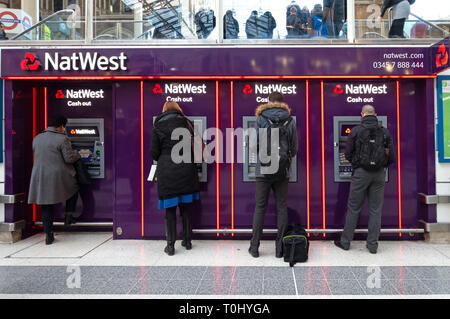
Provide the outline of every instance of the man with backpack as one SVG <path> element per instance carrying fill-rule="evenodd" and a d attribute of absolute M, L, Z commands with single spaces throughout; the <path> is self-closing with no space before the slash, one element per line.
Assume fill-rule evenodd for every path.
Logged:
<path fill-rule="evenodd" d="M 276 241 L 276 257 L 279 258 L 283 257 L 282 246 L 282 238 L 286 230 L 287 224 L 287 202 L 286 204 L 289 178 L 289 172 L 291 160 L 296 154 L 298 150 L 298 142 L 296 125 L 291 115 L 291 111 L 288 105 L 284 102 L 283 95 L 278 92 L 273 92 L 268 96 L 269 103 L 258 106 L 255 112 L 256 119 L 256 135 L 257 143 L 253 142 L 250 147 L 257 146 L 258 152 L 256 170 L 255 200 L 256 204 L 253 220 L 253 228 L 249 251 L 250 255 L 254 257 L 259 257 L 258 249 L 262 235 L 264 221 L 270 190 L 272 189 L 275 196 L 277 211 L 277 225 L 278 231 Z"/>
<path fill-rule="evenodd" d="M 359 216 L 367 194 L 369 205 L 369 217 L 367 243 L 366 246 L 370 253 L 376 254 L 378 246 L 378 241 L 381 225 L 381 216 L 384 197 L 385 177 L 386 167 L 395 162 L 395 156 L 392 137 L 388 130 L 380 125 L 375 109 L 372 105 L 365 105 L 362 109 L 361 114 L 362 118 L 361 125 L 355 126 L 351 131 L 348 137 L 345 153 L 346 159 L 352 163 L 353 171 L 348 202 L 348 209 L 345 226 L 340 239 L 334 242 L 336 246 L 344 250 L 348 250 L 353 239 L 355 229 L 358 222 Z"/>

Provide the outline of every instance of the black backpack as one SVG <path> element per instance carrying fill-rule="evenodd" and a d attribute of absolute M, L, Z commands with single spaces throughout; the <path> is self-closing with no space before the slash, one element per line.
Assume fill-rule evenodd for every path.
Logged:
<path fill-rule="evenodd" d="M 284 261 L 289 263 L 290 267 L 294 266 L 296 262 L 306 262 L 308 258 L 309 246 L 309 242 L 307 238 L 307 234 L 304 228 L 298 224 L 293 225 L 288 225 L 285 233 L 282 239 L 283 247 L 283 251 Z"/>
<path fill-rule="evenodd" d="M 408 1 L 410 4 L 411 5 L 415 3 L 415 0 L 408 0 Z"/>
<path fill-rule="evenodd" d="M 272 129 L 279 129 L 279 159 L 278 172 L 271 174 L 264 174 L 264 176 L 273 179 L 283 179 L 288 176 L 292 158 L 292 155 L 290 151 L 290 138 L 288 130 L 288 126 L 293 119 L 290 115 L 285 121 L 275 122 L 273 121 L 266 116 L 261 114 L 262 117 L 269 123 L 269 127 L 267 129 L 267 152 L 266 154 L 270 157 L 272 149 L 272 142 L 271 135 Z M 272 165 L 270 161 L 267 163 L 261 163 L 261 167 L 268 167 Z"/>
<path fill-rule="evenodd" d="M 365 127 L 363 124 L 363 129 L 358 134 L 355 147 L 356 161 L 355 165 L 369 171 L 377 171 L 387 165 L 388 155 L 388 148 L 386 144 L 387 140 L 384 128 L 380 125 L 376 127 Z"/>

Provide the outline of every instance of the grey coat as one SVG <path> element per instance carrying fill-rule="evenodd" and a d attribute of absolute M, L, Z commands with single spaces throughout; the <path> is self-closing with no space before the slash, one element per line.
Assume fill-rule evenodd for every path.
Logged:
<path fill-rule="evenodd" d="M 36 203 L 34 204 L 46 205 L 60 203 L 65 201 L 74 195 L 79 189 L 75 176 L 76 172 L 72 164 L 80 158 L 78 152 L 72 149 L 71 144 L 68 138 L 64 133 L 60 133 L 53 127 L 49 127 L 43 132 L 35 137 L 33 141 L 34 161 L 30 183 L 28 202 L 29 204 Z"/>

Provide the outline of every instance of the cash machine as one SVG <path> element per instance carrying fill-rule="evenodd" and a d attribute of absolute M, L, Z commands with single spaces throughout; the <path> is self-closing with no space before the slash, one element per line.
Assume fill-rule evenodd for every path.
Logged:
<path fill-rule="evenodd" d="M 357 116 L 336 116 L 333 118 L 334 136 L 334 182 L 350 182 L 352 175 L 353 169 L 351 163 L 346 159 L 345 154 L 345 148 L 348 136 L 353 128 L 361 123 L 361 117 Z M 387 128 L 387 116 L 377 116 L 379 122 L 383 127 Z M 388 180 L 388 173 L 386 169 L 386 183 Z"/>
<path fill-rule="evenodd" d="M 66 127 L 66 133 L 70 140 L 73 148 L 80 154 L 81 158 L 85 164 L 92 179 L 101 179 L 105 177 L 104 137 L 104 118 L 69 118 Z"/>
<path fill-rule="evenodd" d="M 250 149 L 250 145 L 249 140 L 250 137 L 248 133 L 250 129 L 256 129 L 256 117 L 252 116 L 243 116 L 243 128 L 245 133 L 245 137 L 243 145 L 244 149 L 243 182 L 251 182 L 255 181 L 256 168 L 257 160 L 257 152 Z M 289 182 L 297 182 L 297 156 L 292 158 L 290 170 L 290 175 Z M 292 116 L 294 122 L 296 121 L 296 117 Z"/>

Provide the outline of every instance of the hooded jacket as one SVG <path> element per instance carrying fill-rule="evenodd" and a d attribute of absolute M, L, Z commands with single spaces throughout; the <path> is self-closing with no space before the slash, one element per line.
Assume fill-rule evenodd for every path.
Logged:
<path fill-rule="evenodd" d="M 157 166 L 156 173 L 158 193 L 159 199 L 165 199 L 172 198 L 177 196 L 191 194 L 199 191 L 198 172 L 192 156 L 190 163 L 176 163 L 172 161 L 171 153 L 174 146 L 181 141 L 171 139 L 172 133 L 176 128 L 184 128 L 190 130 L 190 127 L 187 122 L 188 120 L 183 114 L 174 110 L 161 113 L 155 120 L 152 132 L 151 146 L 150 151 L 153 160 L 157 161 Z"/>
<path fill-rule="evenodd" d="M 280 122 L 284 121 L 288 119 L 291 113 L 289 106 L 285 103 L 269 103 L 258 106 L 255 111 L 257 131 L 257 133 L 256 137 L 258 137 L 259 132 L 258 131 L 261 128 L 268 128 L 270 125 L 266 119 L 262 115 L 268 118 L 274 122 Z M 296 124 L 293 119 L 289 124 L 287 128 L 290 145 L 290 153 L 292 157 L 296 156 L 298 149 L 298 140 Z M 257 157 L 256 172 L 256 177 L 264 177 L 260 169 L 261 166 L 258 155 Z M 254 140 L 254 145 L 259 145 L 259 140 L 256 144 Z"/>
<path fill-rule="evenodd" d="M 351 131 L 348 137 L 346 145 L 345 154 L 346 159 L 351 163 L 353 168 L 355 169 L 359 167 L 356 163 L 355 148 L 359 133 L 365 128 L 373 128 L 379 126 L 379 122 L 376 116 L 369 115 L 362 118 L 360 125 L 354 127 Z M 393 145 L 392 137 L 388 129 L 383 127 L 384 132 L 386 137 L 386 142 L 389 152 L 388 158 L 387 165 L 388 166 L 396 161 L 396 157 Z"/>

